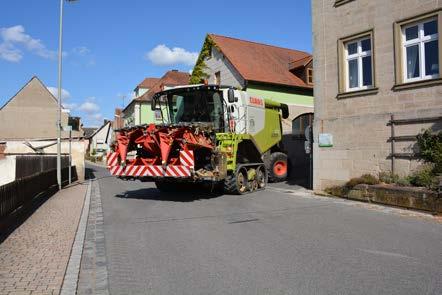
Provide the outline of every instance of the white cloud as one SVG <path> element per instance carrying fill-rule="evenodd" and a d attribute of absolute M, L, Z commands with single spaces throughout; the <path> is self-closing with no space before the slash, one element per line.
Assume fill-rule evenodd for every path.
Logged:
<path fill-rule="evenodd" d="M 21 25 L 18 25 L 7 28 L 0 28 L 0 35 L 3 41 L 0 45 L 0 58 L 12 62 L 17 62 L 21 60 L 23 56 L 23 54 L 21 50 L 16 47 L 21 46 L 27 50 L 43 58 L 48 59 L 55 59 L 57 55 L 56 51 L 54 51 L 47 49 L 40 39 L 36 39 L 25 33 L 25 28 Z"/>
<path fill-rule="evenodd" d="M 89 127 L 98 127 L 102 125 L 104 121 L 105 117 L 100 113 L 96 113 L 98 114 L 89 114 L 85 115 L 82 119 L 84 120 L 84 124 Z"/>
<path fill-rule="evenodd" d="M 61 94 L 62 100 L 63 101 L 70 98 L 71 97 L 70 93 L 66 90 L 62 88 Z M 56 87 L 47 87 L 47 88 L 51 93 L 53 95 L 57 98 L 58 98 L 58 88 Z"/>
<path fill-rule="evenodd" d="M 63 103 L 64 110 L 65 109 L 72 111 L 75 110 L 78 106 L 78 104 L 74 103 Z"/>
<path fill-rule="evenodd" d="M 79 46 L 72 49 L 72 51 L 73 53 L 78 55 L 80 56 L 84 56 L 88 55 L 91 51 L 87 47 L 83 46 Z"/>
<path fill-rule="evenodd" d="M 195 64 L 196 60 L 198 57 L 198 52 L 189 52 L 182 48 L 176 47 L 172 48 L 172 49 L 163 44 L 160 44 L 147 53 L 146 52 L 145 58 L 151 61 L 153 64 L 161 66 L 173 65 L 182 64 L 191 66 Z"/>
<path fill-rule="evenodd" d="M 1 43 L 0 46 L 0 58 L 10 62 L 19 62 L 22 58 L 23 56 L 21 51 L 15 48 L 11 45 L 6 43 Z"/>
<path fill-rule="evenodd" d="M 88 114 L 92 114 L 95 113 L 99 112 L 100 108 L 96 103 L 89 101 L 85 101 L 87 102 L 83 102 L 78 108 L 78 110 L 84 112 Z M 93 114 L 95 115 L 97 114 Z"/>

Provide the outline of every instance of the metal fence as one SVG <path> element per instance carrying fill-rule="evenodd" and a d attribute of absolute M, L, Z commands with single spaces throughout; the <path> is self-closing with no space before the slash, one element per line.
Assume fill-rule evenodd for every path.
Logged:
<path fill-rule="evenodd" d="M 404 153 L 400 153 L 396 152 L 396 142 L 417 142 L 417 134 L 397 136 L 395 127 L 399 125 L 407 125 L 429 123 L 433 123 L 442 122 L 442 116 L 432 117 L 411 118 L 403 119 L 395 119 L 395 116 L 392 114 L 390 119 L 387 125 L 391 126 L 391 135 L 388 140 L 391 145 L 391 152 L 389 156 L 391 160 L 391 170 L 392 174 L 395 174 L 395 160 L 400 158 L 411 159 L 419 157 L 419 153 L 412 152 Z"/>
<path fill-rule="evenodd" d="M 39 194 L 48 190 L 52 187 L 57 185 L 57 176 L 56 169 L 50 169 L 50 170 L 38 173 L 18 179 L 12 182 L 0 187 L 0 222 L 16 210 L 28 204 Z M 62 180 L 65 185 L 68 181 L 69 168 L 67 167 L 62 169 Z M 72 181 L 77 180 L 76 168 L 73 165 L 72 170 Z"/>

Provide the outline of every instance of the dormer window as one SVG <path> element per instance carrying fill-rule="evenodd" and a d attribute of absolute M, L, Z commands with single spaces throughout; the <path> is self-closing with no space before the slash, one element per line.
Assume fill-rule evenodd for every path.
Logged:
<path fill-rule="evenodd" d="M 298 77 L 304 81 L 306 85 L 312 86 L 313 84 L 313 61 L 312 56 L 306 56 L 306 57 L 293 61 L 289 64 L 289 68 L 290 72 Z"/>
<path fill-rule="evenodd" d="M 306 74 L 307 79 L 306 79 L 307 84 L 312 85 L 313 85 L 313 68 L 307 68 L 307 76 Z"/>

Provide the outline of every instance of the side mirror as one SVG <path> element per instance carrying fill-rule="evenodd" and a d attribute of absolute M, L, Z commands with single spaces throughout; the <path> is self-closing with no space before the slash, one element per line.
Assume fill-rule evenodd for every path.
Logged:
<path fill-rule="evenodd" d="M 156 99 L 154 98 L 152 98 L 151 103 L 151 110 L 154 111 L 156 110 Z"/>
<path fill-rule="evenodd" d="M 281 104 L 282 117 L 283 119 L 287 119 L 289 116 L 289 112 L 288 105 L 286 104 Z"/>
<path fill-rule="evenodd" d="M 228 90 L 228 101 L 229 103 L 233 103 L 235 102 L 235 98 L 234 89 L 230 88 Z"/>

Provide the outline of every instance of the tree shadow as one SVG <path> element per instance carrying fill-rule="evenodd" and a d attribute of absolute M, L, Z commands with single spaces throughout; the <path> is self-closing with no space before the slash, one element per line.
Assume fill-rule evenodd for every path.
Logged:
<path fill-rule="evenodd" d="M 156 201 L 183 202 L 191 202 L 200 200 L 216 198 L 223 195 L 223 191 L 217 188 L 202 187 L 198 187 L 190 190 L 171 192 L 163 192 L 156 188 L 149 188 L 133 190 L 124 192 L 124 193 L 115 195 L 115 197 L 125 199 L 153 200 Z"/>

